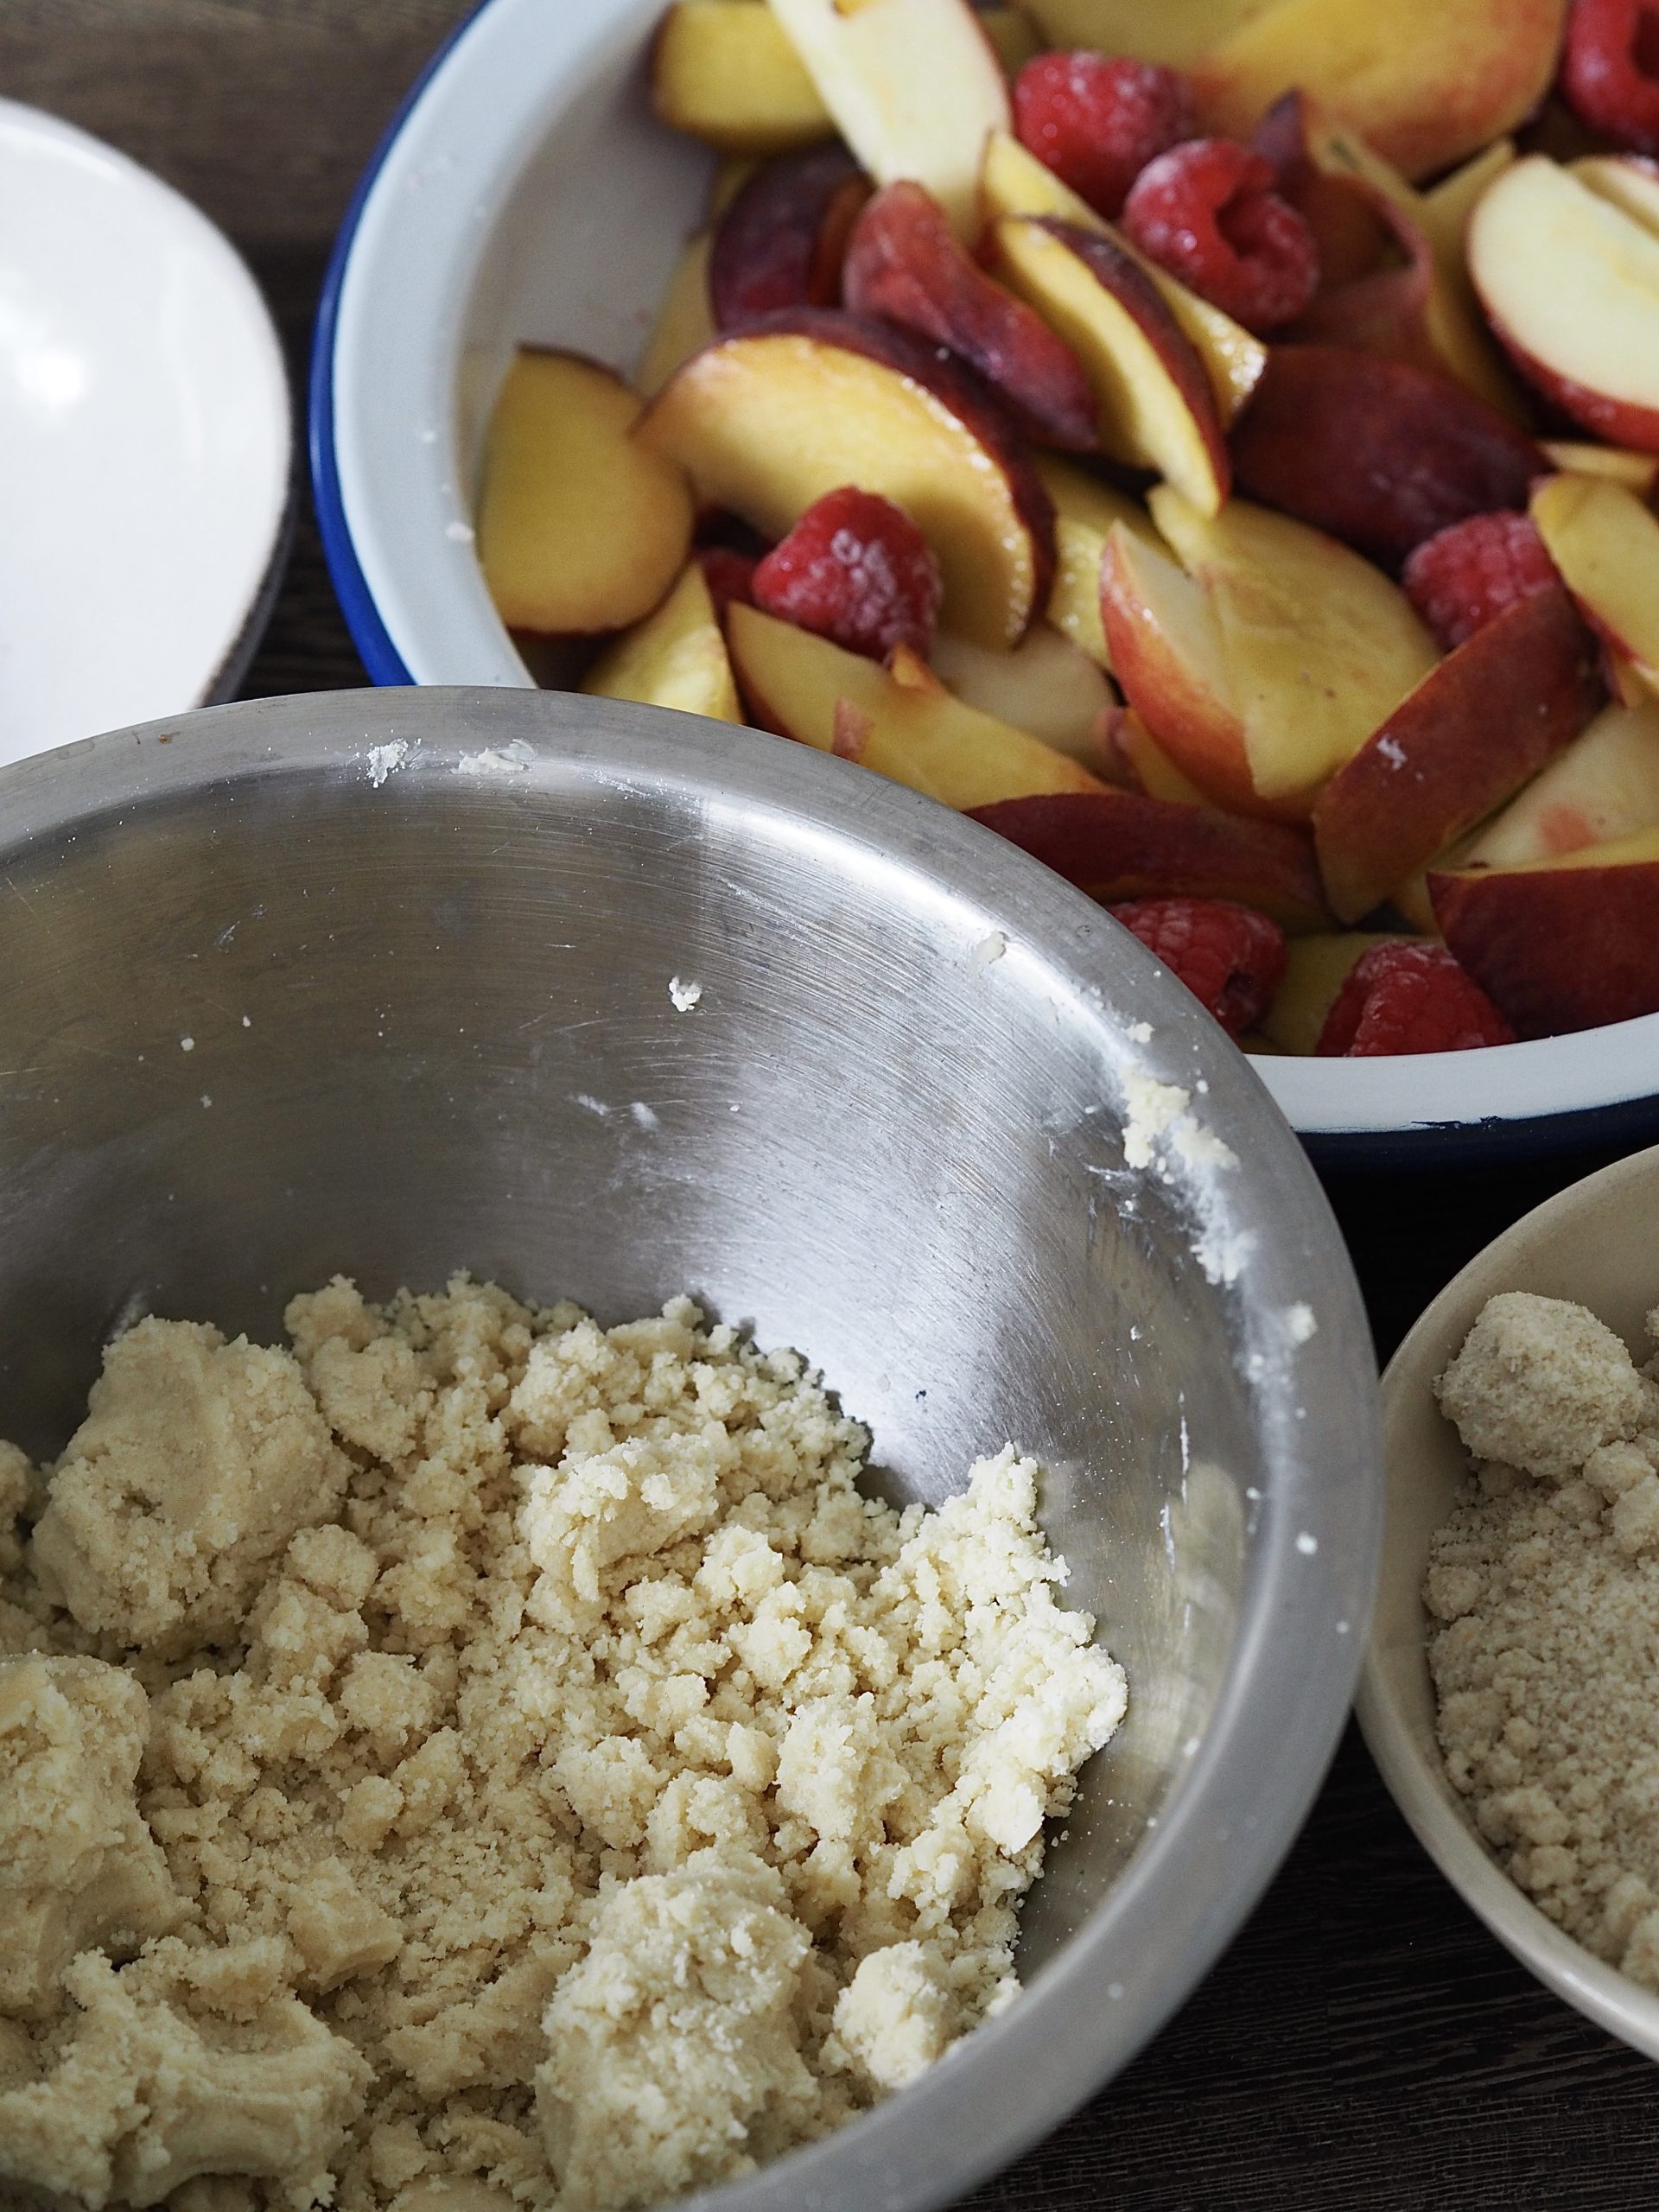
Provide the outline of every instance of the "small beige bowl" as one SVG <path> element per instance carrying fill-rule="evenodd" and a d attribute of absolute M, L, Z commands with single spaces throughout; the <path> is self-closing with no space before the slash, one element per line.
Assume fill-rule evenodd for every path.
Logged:
<path fill-rule="evenodd" d="M 1648 2056 L 1659 2059 L 1659 1997 L 1642 1990 L 1560 1932 L 1491 1859 L 1445 1773 L 1435 1735 L 1433 1693 L 1426 1650 L 1429 1624 L 1421 1594 L 1432 1536 L 1451 1510 L 1467 1460 L 1453 1427 L 1440 1414 L 1430 1386 L 1458 1349 L 1488 1296 L 1517 1289 L 1581 1302 L 1622 1335 L 1639 1358 L 1649 1355 L 1643 1316 L 1659 1300 L 1659 1147 L 1591 1175 L 1529 1213 L 1476 1256 L 1427 1309 L 1397 1351 L 1382 1379 L 1387 1471 L 1386 1528 L 1380 1590 L 1357 1707 L 1364 1738 L 1402 1812 L 1442 1872 L 1495 1936 L 1551 1989 L 1599 2024 Z"/>

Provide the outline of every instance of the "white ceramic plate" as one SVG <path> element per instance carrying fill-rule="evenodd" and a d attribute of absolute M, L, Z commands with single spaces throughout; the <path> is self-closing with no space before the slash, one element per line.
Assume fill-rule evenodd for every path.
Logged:
<path fill-rule="evenodd" d="M 0 451 L 6 456 L 0 506 L 0 764 L 114 727 L 168 715 L 226 695 L 253 647 L 282 537 L 291 476 L 292 424 L 283 363 L 270 319 L 249 274 L 224 237 L 189 202 L 126 157 L 71 126 L 31 108 L 0 100 Z"/>
<path fill-rule="evenodd" d="M 1467 1904 L 1517 1958 L 1566 2001 L 1644 2054 L 1659 2059 L 1659 1999 L 1592 1956 L 1550 1922 L 1490 1858 L 1445 1774 L 1435 1735 L 1435 1706 L 1426 1649 L 1429 1625 L 1421 1594 L 1432 1535 L 1449 1515 L 1467 1467 L 1458 1434 L 1438 1410 L 1430 1385 L 1458 1349 L 1488 1297 L 1502 1290 L 1523 1290 L 1584 1303 L 1646 1357 L 1643 1317 L 1659 1295 L 1659 1148 L 1652 1148 L 1573 1185 L 1523 1218 L 1478 1255 L 1427 1309 L 1395 1354 L 1382 1380 L 1388 1488 L 1382 1573 L 1357 1711 L 1368 1744 L 1389 1787 L 1419 1839 Z"/>
<path fill-rule="evenodd" d="M 550 10 L 544 0 L 487 0 L 431 63 L 365 178 L 340 238 L 319 321 L 311 383 L 314 479 L 326 550 L 353 639 L 377 682 L 524 685 L 532 680 L 492 607 L 473 550 L 474 477 L 487 410 L 515 342 L 569 346 L 628 371 L 635 362 L 684 237 L 701 224 L 712 156 L 654 122 L 645 93 L 644 57 L 661 0 L 591 0 Z M 1586 1034 L 1488 1051 L 1366 1062 L 1261 1058 L 1257 1071 L 1295 1127 L 1332 1164 L 1424 1160 L 1444 1150 L 1492 1153 L 1623 1141 L 1659 1128 L 1659 1015 Z"/>

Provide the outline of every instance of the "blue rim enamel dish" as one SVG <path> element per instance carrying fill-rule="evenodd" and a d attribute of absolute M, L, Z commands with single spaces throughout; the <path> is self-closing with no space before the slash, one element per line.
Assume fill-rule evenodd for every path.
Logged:
<path fill-rule="evenodd" d="M 354 196 L 327 274 L 311 366 L 310 461 L 325 552 L 355 643 L 375 682 L 523 686 L 533 681 L 490 603 L 473 550 L 472 486 L 487 410 L 514 345 L 522 340 L 572 346 L 626 369 L 636 359 L 684 237 L 700 216 L 713 157 L 662 128 L 649 113 L 641 66 L 661 0 L 586 0 L 581 8 L 550 10 L 543 0 L 486 0 L 439 51 L 389 130 Z M 1659 1014 L 1586 1033 L 1484 1051 L 1365 1061 L 1261 1058 L 1256 1071 L 1316 1157 L 1331 1166 L 1390 1167 L 1636 1143 L 1659 1130 Z"/>

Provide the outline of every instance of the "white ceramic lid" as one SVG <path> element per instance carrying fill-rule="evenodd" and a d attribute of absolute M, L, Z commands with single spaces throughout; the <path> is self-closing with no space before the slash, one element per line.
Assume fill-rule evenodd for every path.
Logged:
<path fill-rule="evenodd" d="M 0 450 L 6 457 L 0 512 L 0 764 L 106 729 L 180 711 L 223 694 L 246 658 L 282 536 L 290 482 L 292 416 L 280 346 L 257 288 L 228 242 L 188 201 L 123 155 L 41 111 L 0 100 Z"/>

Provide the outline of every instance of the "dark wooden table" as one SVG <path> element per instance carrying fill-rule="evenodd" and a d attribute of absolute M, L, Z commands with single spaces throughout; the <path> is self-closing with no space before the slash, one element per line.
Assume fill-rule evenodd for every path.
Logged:
<path fill-rule="evenodd" d="M 1659 2148 L 1659 2101 L 1650 2066 L 1545 1993 L 1470 1916 L 1415 1844 L 1351 1728 L 1306 1827 L 1264 1899 L 1219 1966 L 1130 2069 L 1043 2145 L 971 2201 L 984 2212 L 1074 2212 L 1109 2204 L 1121 2212 L 1549 2212 L 1659 2204 L 1646 2158 Z M 283 330 L 298 391 L 328 243 L 352 182 L 401 92 L 463 0 L 0 0 L 0 92 L 69 115 L 162 170 L 226 226 L 248 256 Z M 1583 1154 L 1502 1171 L 1332 1179 L 1329 1190 L 1366 1293 L 1380 1355 L 1385 1358 L 1420 1309 L 1480 1245 L 1533 1205 L 1605 1160 Z M 308 505 L 275 615 L 245 686 L 247 696 L 360 684 L 366 680 L 334 602 Z"/>

